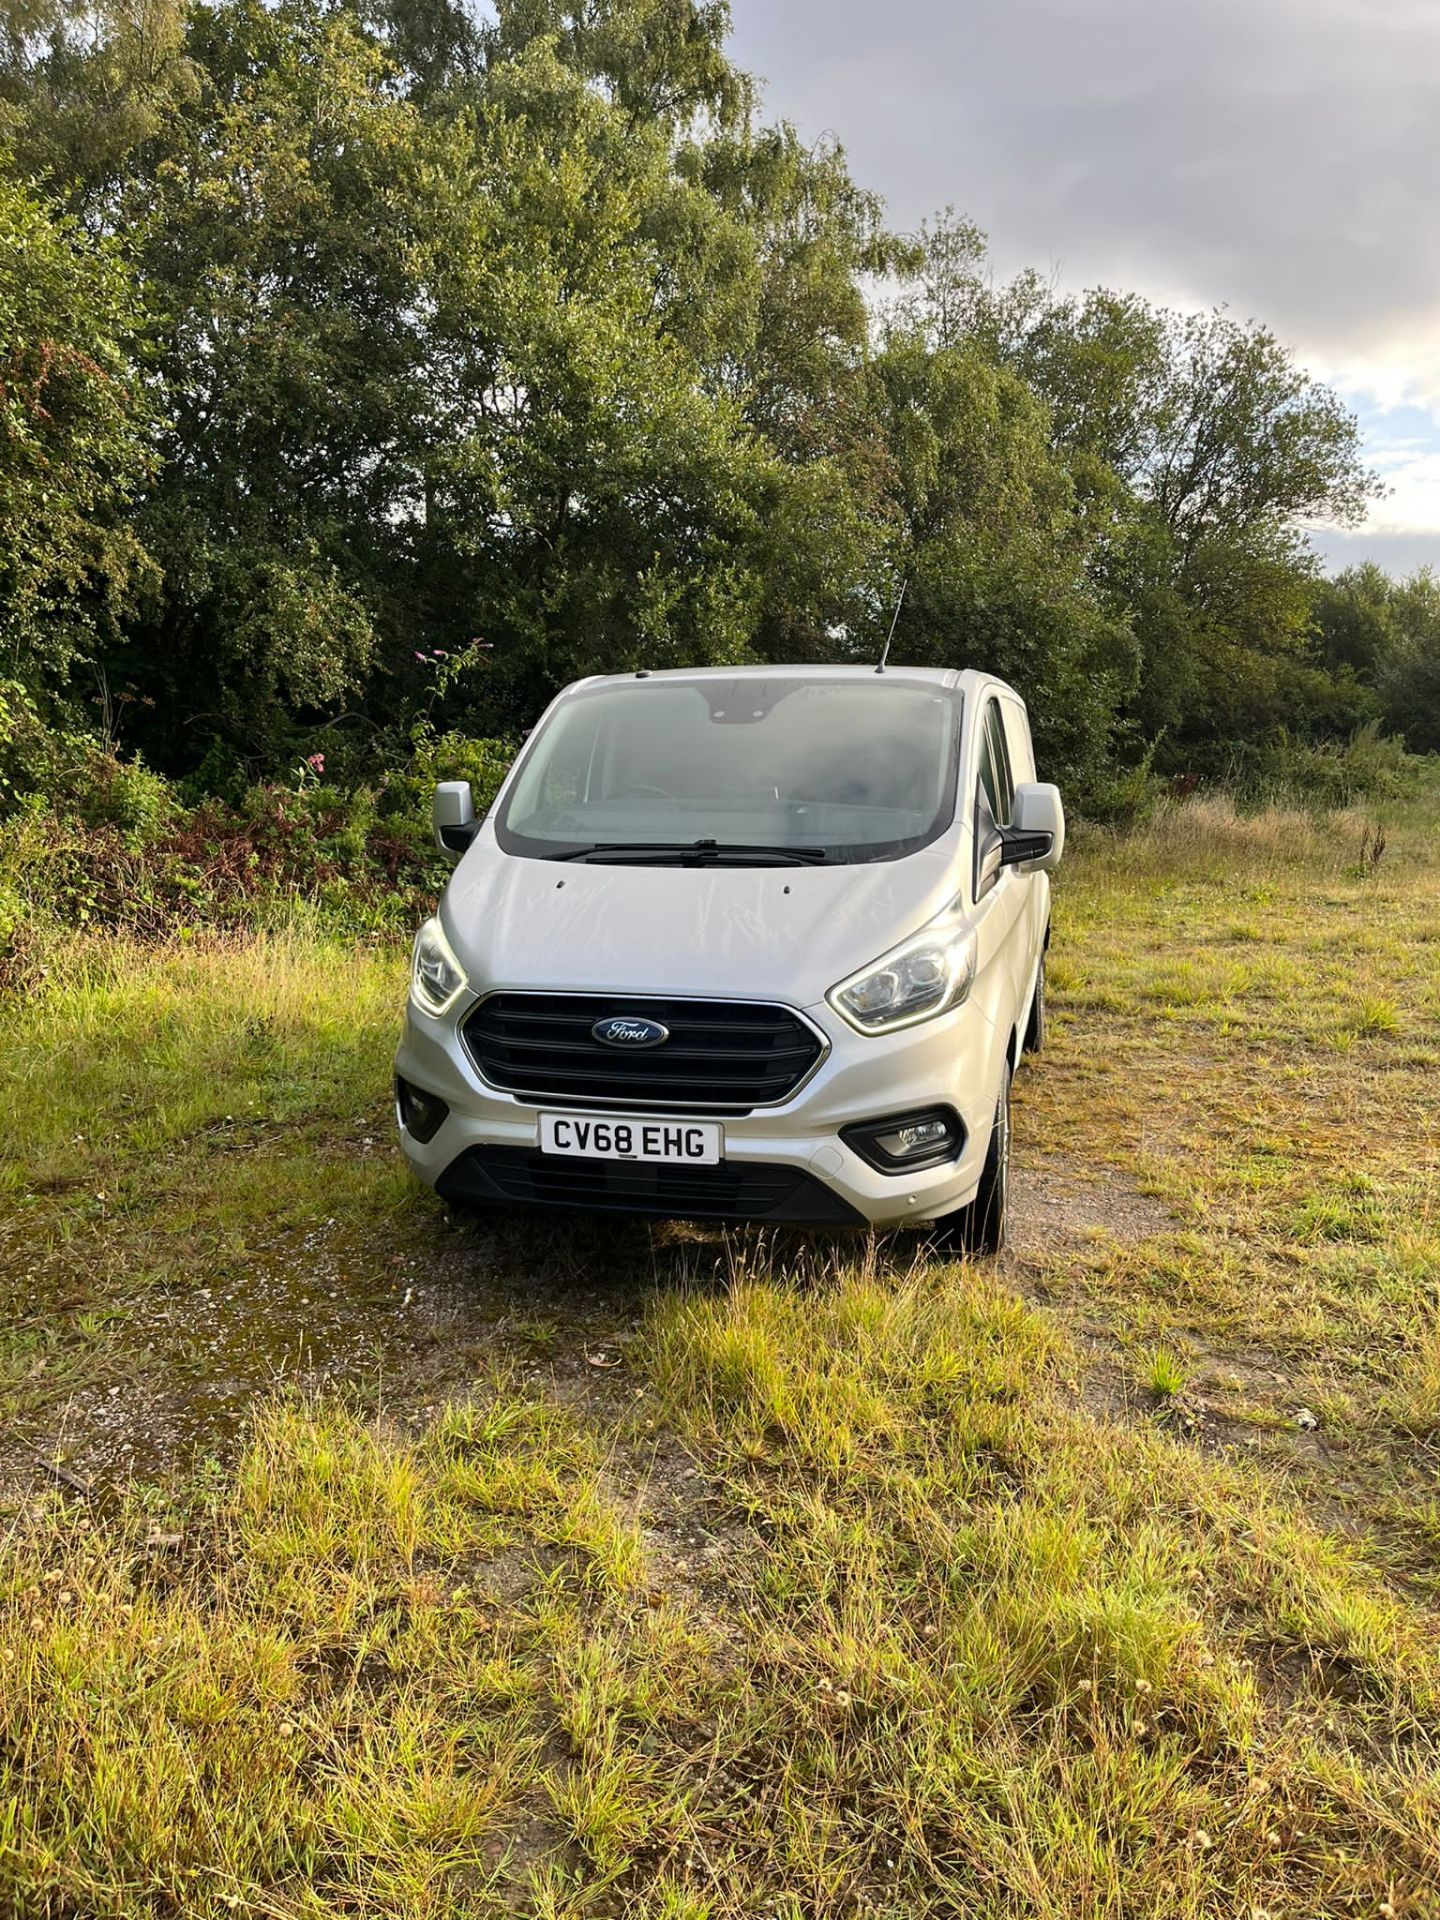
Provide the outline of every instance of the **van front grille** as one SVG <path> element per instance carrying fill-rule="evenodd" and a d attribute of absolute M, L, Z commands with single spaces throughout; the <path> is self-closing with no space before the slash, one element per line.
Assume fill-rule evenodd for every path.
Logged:
<path fill-rule="evenodd" d="M 536 1150 L 496 1145 L 471 1147 L 456 1158 L 437 1182 L 439 1193 L 456 1205 L 482 1207 L 498 1204 L 734 1223 L 769 1221 L 779 1225 L 863 1225 L 862 1216 L 834 1191 L 802 1168 L 764 1163 L 724 1162 L 717 1166 L 650 1164 L 550 1157 Z"/>
<path fill-rule="evenodd" d="M 785 1101 L 810 1073 L 825 1051 L 821 1036 L 794 1012 L 779 1005 L 738 1001 L 498 992 L 481 1001 L 463 1024 L 464 1041 L 479 1071 L 492 1086 L 528 1097 L 557 1102 L 644 1106 L 693 1112 L 709 1109 L 740 1111 Z M 630 1049 L 602 1043 L 592 1029 L 616 1015 L 662 1024 L 669 1034 L 659 1045 Z"/>

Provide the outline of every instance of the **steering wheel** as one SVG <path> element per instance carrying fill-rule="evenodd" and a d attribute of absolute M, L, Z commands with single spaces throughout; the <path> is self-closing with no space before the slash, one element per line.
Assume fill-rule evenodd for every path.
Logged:
<path fill-rule="evenodd" d="M 666 800 L 674 799 L 673 795 L 655 785 L 642 784 L 627 788 L 614 796 L 618 800 L 642 797 L 654 797 Z"/>

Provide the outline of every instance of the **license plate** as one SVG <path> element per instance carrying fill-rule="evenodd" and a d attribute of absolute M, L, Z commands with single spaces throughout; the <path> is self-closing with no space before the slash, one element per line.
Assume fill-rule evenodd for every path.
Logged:
<path fill-rule="evenodd" d="M 539 1148 L 545 1154 L 654 1163 L 718 1164 L 723 1154 L 723 1128 L 717 1123 L 700 1123 L 646 1117 L 553 1113 L 539 1115 Z"/>

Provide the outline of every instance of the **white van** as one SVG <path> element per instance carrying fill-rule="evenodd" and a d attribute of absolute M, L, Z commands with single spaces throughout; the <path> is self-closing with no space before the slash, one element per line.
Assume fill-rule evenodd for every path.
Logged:
<path fill-rule="evenodd" d="M 890 1226 L 926 1222 L 943 1246 L 985 1253 L 1003 1244 L 1008 1189 L 1011 1079 L 1023 1050 L 1042 1044 L 1051 872 L 1062 854 L 1065 821 L 1056 787 L 1037 784 L 1026 708 L 1014 690 L 984 673 L 863 667 L 761 667 L 600 676 L 567 687 L 536 726 L 484 820 L 475 818 L 469 785 L 445 782 L 435 794 L 436 839 L 460 864 L 414 949 L 409 1006 L 395 1070 L 401 1144 L 414 1170 L 452 1202 L 739 1222 Z"/>

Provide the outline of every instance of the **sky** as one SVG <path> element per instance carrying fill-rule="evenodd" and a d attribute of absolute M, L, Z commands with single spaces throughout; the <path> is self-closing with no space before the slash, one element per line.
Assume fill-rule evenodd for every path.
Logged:
<path fill-rule="evenodd" d="M 885 196 L 893 224 L 906 231 L 948 204 L 988 232 L 997 277 L 1033 265 L 1068 288 L 1119 285 L 1179 307 L 1218 306 L 1271 326 L 1310 371 L 1333 385 L 1360 419 L 1368 459 L 1390 489 L 1359 531 L 1317 530 L 1312 537 L 1331 568 L 1371 557 L 1397 574 L 1440 563 L 1440 0 L 732 0 L 734 57 L 764 81 L 768 116 L 789 118 L 807 138 L 838 137 L 858 181 Z"/>

